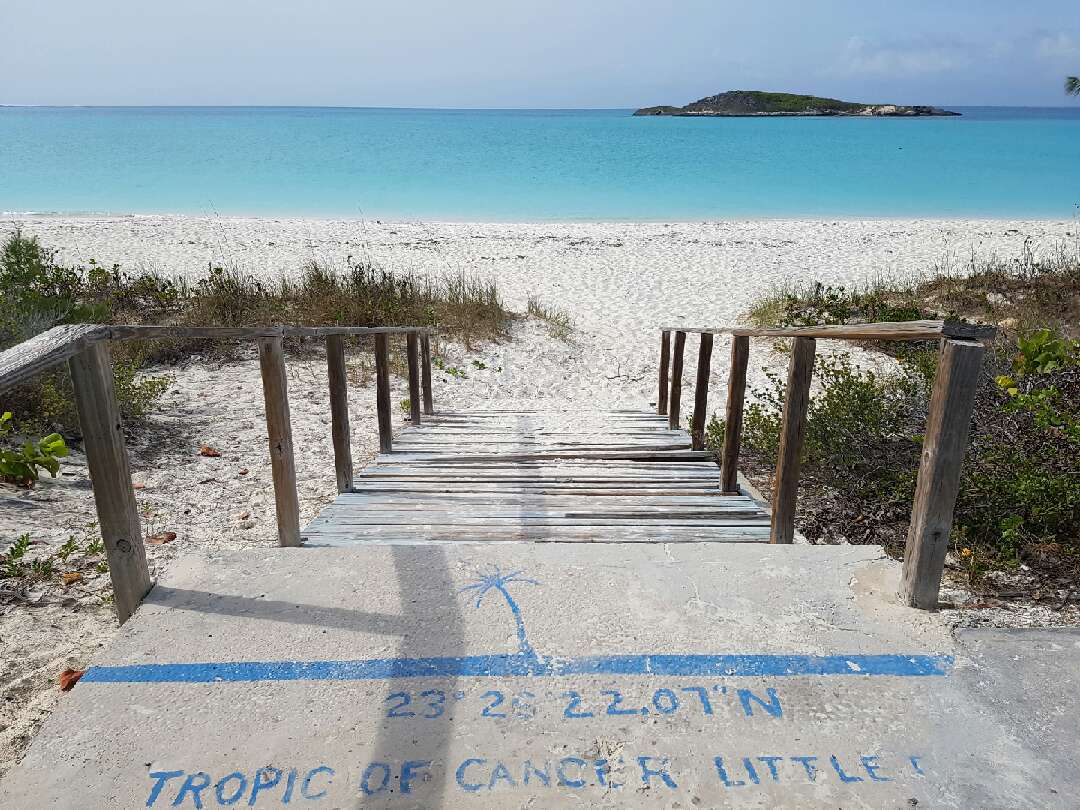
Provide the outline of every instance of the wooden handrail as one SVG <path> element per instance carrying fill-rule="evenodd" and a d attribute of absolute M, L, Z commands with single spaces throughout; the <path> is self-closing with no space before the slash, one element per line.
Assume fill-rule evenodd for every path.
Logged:
<path fill-rule="evenodd" d="M 678 331 L 689 333 L 725 334 L 750 337 L 805 337 L 850 340 L 932 340 L 944 337 L 963 339 L 992 340 L 997 331 L 995 326 L 939 320 L 920 320 L 916 321 L 773 328 L 758 328 L 738 326 L 704 327 L 685 327 L 681 326 L 661 327 L 661 331 Z"/>
<path fill-rule="evenodd" d="M 108 327 L 97 325 L 66 325 L 58 326 L 14 346 L 0 353 L 0 391 L 16 386 L 80 353 L 89 346 L 108 339 Z"/>
<path fill-rule="evenodd" d="M 125 622 L 152 586 L 111 370 L 109 343 L 117 340 L 168 339 L 255 340 L 258 344 L 274 489 L 279 546 L 301 545 L 295 466 L 283 344 L 284 337 L 325 338 L 326 345 L 337 490 L 346 492 L 354 483 L 343 338 L 370 335 L 374 337 L 377 372 L 377 406 L 381 451 L 392 451 L 388 339 L 401 334 L 407 337 L 409 384 L 414 424 L 420 421 L 421 387 L 424 414 L 433 414 L 430 340 L 435 328 L 414 326 L 372 327 L 322 326 L 211 327 L 78 324 L 55 327 L 0 353 L 0 392 L 10 389 L 68 360 L 119 622 Z"/>
<path fill-rule="evenodd" d="M 793 543 L 798 481 L 816 339 L 867 340 L 937 340 L 941 343 L 938 371 L 934 381 L 900 586 L 899 597 L 910 606 L 928 610 L 936 607 L 980 368 L 986 344 L 997 333 L 994 326 L 935 320 L 918 321 L 764 329 L 737 327 L 700 328 L 675 326 L 661 328 L 660 403 L 668 405 L 670 428 L 678 428 L 683 346 L 687 333 L 701 334 L 692 433 L 693 447 L 697 447 L 704 427 L 707 398 L 708 370 L 713 335 L 726 334 L 733 336 L 726 414 L 724 445 L 721 454 L 720 491 L 729 494 L 736 492 L 749 337 L 794 338 L 783 411 L 771 517 L 770 543 Z M 675 355 L 669 358 L 670 333 L 675 332 Z"/>
<path fill-rule="evenodd" d="M 393 327 L 354 327 L 336 326 L 314 327 L 291 326 L 235 327 L 74 324 L 54 327 L 0 353 L 0 391 L 16 386 L 63 362 L 92 344 L 104 341 L 151 339 L 255 340 L 270 337 L 311 337 L 385 335 L 417 335 L 429 337 L 438 331 L 432 327 L 397 326 Z"/>

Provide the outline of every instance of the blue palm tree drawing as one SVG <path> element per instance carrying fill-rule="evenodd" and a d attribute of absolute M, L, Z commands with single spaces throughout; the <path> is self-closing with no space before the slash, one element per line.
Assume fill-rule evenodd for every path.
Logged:
<path fill-rule="evenodd" d="M 479 608 L 485 595 L 492 590 L 498 591 L 505 599 L 515 620 L 520 654 L 532 662 L 539 662 L 538 657 L 528 641 L 525 625 L 518 605 L 509 592 L 507 586 L 512 583 L 539 585 L 538 581 L 521 576 L 524 572 L 519 570 L 504 574 L 497 567 L 489 574 L 477 573 L 476 581 L 460 589 L 461 592 L 476 591 L 475 607 Z"/>

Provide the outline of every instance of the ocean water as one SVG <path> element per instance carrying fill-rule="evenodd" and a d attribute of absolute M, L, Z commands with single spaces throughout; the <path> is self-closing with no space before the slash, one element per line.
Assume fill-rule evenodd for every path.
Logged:
<path fill-rule="evenodd" d="M 1072 217 L 1080 200 L 1080 105 L 1069 108 L 959 108 L 960 118 L 885 119 L 839 118 L 633 118 L 628 110 L 446 110 L 309 108 L 0 108 L 0 212 L 171 213 L 477 221 L 587 220 L 692 220 L 744 217 Z"/>

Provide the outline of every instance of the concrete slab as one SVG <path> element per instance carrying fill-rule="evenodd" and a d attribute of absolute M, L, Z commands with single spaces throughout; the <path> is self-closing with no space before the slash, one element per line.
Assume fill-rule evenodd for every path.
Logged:
<path fill-rule="evenodd" d="M 526 807 L 1050 808 L 1075 806 L 1076 776 L 1053 751 L 1075 751 L 1075 735 L 1060 721 L 1053 745 L 1036 742 L 995 687 L 1015 676 L 986 639 L 955 643 L 934 617 L 899 607 L 892 599 L 897 570 L 873 548 L 788 546 L 466 544 L 436 547 L 382 546 L 359 549 L 293 549 L 190 556 L 178 562 L 43 728 L 24 761 L 0 783 L 0 808 L 273 807 L 349 808 Z"/>

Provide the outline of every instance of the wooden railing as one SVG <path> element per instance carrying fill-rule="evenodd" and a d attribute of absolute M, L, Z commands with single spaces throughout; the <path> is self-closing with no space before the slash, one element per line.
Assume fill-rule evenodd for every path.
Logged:
<path fill-rule="evenodd" d="M 938 321 L 901 322 L 771 329 L 663 327 L 661 331 L 658 412 L 669 416 L 669 428 L 680 427 L 684 345 L 688 333 L 700 333 L 695 401 L 690 430 L 693 449 L 704 448 L 708 390 L 714 334 L 732 335 L 724 440 L 721 456 L 720 488 L 723 493 L 737 493 L 737 474 L 750 337 L 793 338 L 782 418 L 772 504 L 770 542 L 793 543 L 798 480 L 817 339 L 862 340 L 940 340 L 940 354 L 931 396 L 910 528 L 907 538 L 899 596 L 907 605 L 924 609 L 936 608 L 957 493 L 985 342 L 995 335 L 994 327 Z"/>
<path fill-rule="evenodd" d="M 352 489 L 353 480 L 345 355 L 345 338 L 373 335 L 376 370 L 376 397 L 380 451 L 392 451 L 389 338 L 405 334 L 408 361 L 411 420 L 414 426 L 433 413 L 430 337 L 435 330 L 423 327 L 306 327 L 280 326 L 245 328 L 140 326 L 70 325 L 57 327 L 0 353 L 0 393 L 66 361 L 70 370 L 96 506 L 110 572 L 118 618 L 123 624 L 152 586 L 116 396 L 109 347 L 111 341 L 146 339 L 180 339 L 256 340 L 260 362 L 280 546 L 301 546 L 297 487 L 283 343 L 285 337 L 324 338 L 326 345 L 335 468 L 339 493 Z"/>

